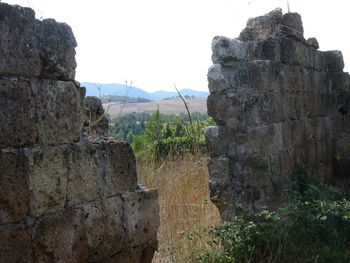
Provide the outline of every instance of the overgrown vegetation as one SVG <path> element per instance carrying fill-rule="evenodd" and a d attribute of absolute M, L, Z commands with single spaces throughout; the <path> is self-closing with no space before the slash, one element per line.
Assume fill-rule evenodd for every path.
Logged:
<path fill-rule="evenodd" d="M 212 262 L 225 263 L 241 263 L 249 262 L 270 263 L 274 262 L 279 263 L 303 263 L 314 262 L 323 263 L 334 262 L 341 263 L 350 262 L 350 202 L 339 189 L 319 183 L 311 178 L 304 170 L 298 170 L 296 174 L 296 180 L 292 182 L 290 194 L 291 200 L 287 206 L 274 211 L 265 210 L 259 213 L 249 213 L 238 215 L 230 222 L 224 223 L 211 232 L 212 238 L 210 247 L 198 257 L 197 262 L 204 263 Z"/>
<path fill-rule="evenodd" d="M 204 129 L 214 122 L 205 114 L 194 113 L 189 116 L 184 114 L 176 115 L 163 115 L 158 110 L 152 114 L 146 113 L 140 113 L 126 114 L 115 120 L 111 130 L 114 135 L 120 139 L 131 142 L 137 158 L 137 171 L 140 184 L 145 187 L 158 189 L 160 212 L 160 227 L 158 233 L 159 247 L 153 262 L 192 262 L 196 257 L 197 253 L 206 247 L 208 239 L 207 230 L 219 221 L 219 214 L 217 208 L 209 201 L 208 174 L 206 163 Z"/>
<path fill-rule="evenodd" d="M 189 152 L 194 152 L 195 150 L 204 151 L 205 147 L 204 129 L 213 124 L 213 120 L 209 118 L 207 114 L 203 114 L 197 113 L 191 114 L 192 124 L 191 124 L 188 116 L 184 114 L 176 115 L 167 115 L 161 114 L 158 110 L 152 114 L 146 113 L 138 113 L 126 114 L 115 120 L 111 130 L 114 135 L 121 140 L 125 140 L 131 143 L 136 155 L 140 157 L 145 156 L 151 156 L 157 159 L 164 158 L 169 155 L 176 156 Z"/>

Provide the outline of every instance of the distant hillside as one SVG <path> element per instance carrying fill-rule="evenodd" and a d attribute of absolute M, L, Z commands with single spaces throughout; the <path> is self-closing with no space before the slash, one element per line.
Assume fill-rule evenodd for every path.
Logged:
<path fill-rule="evenodd" d="M 176 91 L 158 91 L 150 93 L 140 88 L 133 86 L 128 86 L 127 88 L 125 84 L 111 83 L 113 84 L 102 84 L 98 83 L 82 82 L 81 85 L 85 87 L 87 96 L 108 96 L 112 95 L 121 96 L 136 97 L 143 98 L 151 100 L 160 100 L 178 95 Z M 194 90 L 190 89 L 184 89 L 180 91 L 182 95 L 193 96 L 199 98 L 206 98 L 209 94 L 209 92 L 199 91 Z"/>
<path fill-rule="evenodd" d="M 186 109 L 182 100 L 178 98 L 174 98 L 174 99 L 153 101 L 144 103 L 121 103 L 117 102 L 105 103 L 103 105 L 108 115 L 112 118 L 114 118 L 124 114 L 136 112 L 137 113 L 143 113 L 141 112 L 151 113 L 159 109 L 161 113 L 166 114 L 175 114 L 186 113 Z M 207 113 L 207 109 L 206 98 L 197 98 L 195 99 L 190 99 L 186 100 L 191 113 L 198 112 L 203 114 Z"/>

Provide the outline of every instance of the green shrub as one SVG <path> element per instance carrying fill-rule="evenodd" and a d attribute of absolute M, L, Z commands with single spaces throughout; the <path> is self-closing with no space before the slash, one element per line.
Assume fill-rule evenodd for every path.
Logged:
<path fill-rule="evenodd" d="M 137 157 L 150 157 L 158 160 L 169 156 L 174 157 L 183 155 L 187 153 L 194 153 L 195 151 L 204 152 L 206 148 L 206 145 L 204 135 L 204 129 L 213 124 L 213 120 L 206 115 L 196 114 L 192 114 L 192 124 L 185 115 L 173 116 L 175 115 L 167 115 L 161 114 L 158 110 L 153 113 L 151 117 L 147 122 L 144 134 L 133 137 L 133 141 L 132 146 Z"/>
<path fill-rule="evenodd" d="M 350 201 L 345 198 L 338 189 L 318 183 L 310 179 L 305 172 L 300 169 L 297 173 L 297 180 L 292 184 L 293 194 L 292 202 L 288 205 L 273 212 L 266 210 L 259 213 L 245 214 L 234 217 L 232 221 L 224 223 L 211 232 L 212 236 L 212 241 L 210 249 L 199 256 L 198 262 L 239 263 L 245 262 L 306 263 L 310 262 L 327 263 L 332 262 L 343 263 L 350 262 Z"/>

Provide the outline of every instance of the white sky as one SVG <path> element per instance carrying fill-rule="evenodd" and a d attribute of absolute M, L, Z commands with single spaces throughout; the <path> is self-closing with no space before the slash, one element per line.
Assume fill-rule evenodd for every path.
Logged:
<path fill-rule="evenodd" d="M 32 7 L 36 12 L 37 18 L 54 18 L 58 21 L 68 23 L 72 28 L 78 43 L 76 60 L 78 64 L 76 78 L 80 82 L 86 81 L 104 83 L 121 83 L 132 80 L 134 85 L 149 91 L 162 90 L 173 90 L 174 82 L 179 89 L 188 88 L 199 90 L 207 90 L 207 70 L 211 64 L 211 40 L 216 35 L 222 35 L 233 38 L 238 36 L 249 17 L 262 15 L 280 6 L 283 11 L 287 12 L 287 0 L 97 0 L 3 0 L 2 2 Z M 314 37 L 318 39 L 321 50 L 339 49 L 343 52 L 345 63 L 350 63 L 350 36 L 349 32 L 350 20 L 349 12 L 350 2 L 346 0 L 289 0 L 290 10 L 302 14 L 305 38 Z"/>

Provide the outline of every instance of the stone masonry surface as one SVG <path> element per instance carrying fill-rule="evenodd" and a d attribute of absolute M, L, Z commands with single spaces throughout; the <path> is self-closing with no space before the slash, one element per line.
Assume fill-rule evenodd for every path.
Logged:
<path fill-rule="evenodd" d="M 137 179 L 135 157 L 129 144 L 115 141 L 107 135 L 108 124 L 100 100 L 94 97 L 85 97 L 85 90 L 74 80 L 76 64 L 75 59 L 76 42 L 71 29 L 68 25 L 49 19 L 41 21 L 35 19 L 35 14 L 31 9 L 0 3 L 0 203 L 0 262 L 151 262 L 157 245 L 157 232 L 159 224 L 159 211 L 157 191 L 145 189 L 137 185 Z"/>
<path fill-rule="evenodd" d="M 213 117 L 217 125 L 206 129 L 206 136 L 211 156 L 208 164 L 210 179 L 211 198 L 219 208 L 222 218 L 229 219 L 238 211 L 248 209 L 259 210 L 264 206 L 274 209 L 282 204 L 285 197 L 283 193 L 297 168 L 303 168 L 323 182 L 335 184 L 349 191 L 350 161 L 350 124 L 349 120 L 350 94 L 350 75 L 343 72 L 344 64 L 341 51 L 329 51 L 323 52 L 318 50 L 319 45 L 315 38 L 304 40 L 302 20 L 298 13 L 289 13 L 283 14 L 280 8 L 265 15 L 249 19 L 246 27 L 236 39 L 219 36 L 214 38 L 212 44 L 212 59 L 213 63 L 208 72 L 208 78 L 210 94 L 207 101 L 209 115 Z"/>

